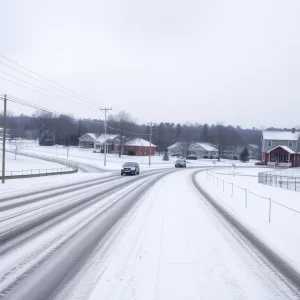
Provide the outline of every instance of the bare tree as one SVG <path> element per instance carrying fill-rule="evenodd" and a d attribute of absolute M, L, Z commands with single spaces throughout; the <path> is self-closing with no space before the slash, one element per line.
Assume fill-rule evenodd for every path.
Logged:
<path fill-rule="evenodd" d="M 131 115 L 123 111 L 122 111 L 117 114 L 108 116 L 108 132 L 114 133 L 118 135 L 119 139 L 119 143 L 118 147 L 119 157 L 121 157 L 124 145 L 130 140 L 135 137 L 135 133 L 137 130 L 137 126 L 133 119 Z"/>
<path fill-rule="evenodd" d="M 23 149 L 24 149 L 25 146 L 22 140 L 19 140 L 15 139 L 10 142 L 10 148 L 12 149 L 15 156 L 15 161 L 17 158 L 17 154 Z"/>

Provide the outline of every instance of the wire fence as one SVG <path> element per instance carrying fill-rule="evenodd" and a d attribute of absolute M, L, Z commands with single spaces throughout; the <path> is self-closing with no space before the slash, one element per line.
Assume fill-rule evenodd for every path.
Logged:
<path fill-rule="evenodd" d="M 273 171 L 275 172 L 262 172 L 258 174 L 258 183 L 264 184 L 289 190 L 294 190 L 292 191 L 300 192 L 300 176 L 296 176 L 292 173 L 284 175 L 282 173 Z"/>
<path fill-rule="evenodd" d="M 229 191 L 232 199 L 233 198 L 234 198 L 237 189 L 243 191 L 244 191 L 244 205 L 247 209 L 248 205 L 248 196 L 251 195 L 268 202 L 268 220 L 270 224 L 271 222 L 272 206 L 274 204 L 278 206 L 286 209 L 290 211 L 295 213 L 300 214 L 300 211 L 297 210 L 293 208 L 287 206 L 274 200 L 269 197 L 265 197 L 255 193 L 251 191 L 246 188 L 243 188 L 234 184 L 233 182 L 229 182 L 216 176 L 214 173 L 214 169 L 211 169 L 206 171 L 206 179 L 218 188 L 222 189 L 223 194 L 224 193 Z M 239 199 L 240 197 L 241 193 L 240 195 L 239 193 Z"/>
<path fill-rule="evenodd" d="M 5 171 L 5 178 L 7 179 L 33 177 L 57 175 L 69 174 L 78 172 L 78 163 L 75 161 L 59 158 L 43 155 L 30 153 L 19 151 L 16 155 L 20 155 L 38 159 L 57 163 L 66 166 L 59 168 L 49 168 L 31 169 L 27 170 Z M 15 150 L 6 149 L 6 152 L 14 153 L 15 155 Z"/>

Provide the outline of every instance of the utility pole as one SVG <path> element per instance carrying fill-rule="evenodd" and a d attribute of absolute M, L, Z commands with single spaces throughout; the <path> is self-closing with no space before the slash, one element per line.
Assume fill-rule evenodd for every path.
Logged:
<path fill-rule="evenodd" d="M 6 137 L 6 120 L 7 108 L 7 104 L 6 93 L 4 96 L 4 110 L 3 133 L 3 143 L 2 164 L 2 184 L 6 183 L 5 182 L 5 155 Z"/>
<path fill-rule="evenodd" d="M 152 139 L 152 128 L 153 124 L 152 121 L 149 125 L 150 129 L 149 133 L 150 137 L 150 141 L 148 142 L 150 142 L 149 157 L 149 166 L 151 166 L 151 153 Z"/>
<path fill-rule="evenodd" d="M 104 166 L 106 166 L 106 157 L 107 147 L 106 143 L 107 137 L 107 111 L 112 110 L 112 108 L 100 108 L 100 109 L 105 115 L 105 134 L 104 149 Z"/>

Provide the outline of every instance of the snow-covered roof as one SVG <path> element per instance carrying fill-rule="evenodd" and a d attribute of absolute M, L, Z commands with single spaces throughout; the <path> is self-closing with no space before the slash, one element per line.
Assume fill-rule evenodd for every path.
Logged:
<path fill-rule="evenodd" d="M 99 135 L 100 134 L 94 133 L 87 133 L 82 136 L 78 138 L 80 139 L 86 136 L 87 135 L 92 138 L 92 139 L 97 140 L 97 139 Z"/>
<path fill-rule="evenodd" d="M 274 150 L 278 148 L 281 148 L 287 152 L 291 154 L 295 154 L 295 152 L 287 146 L 282 145 L 278 145 L 280 146 L 277 146 L 268 151 L 267 153 L 269 153 Z"/>
<path fill-rule="evenodd" d="M 123 145 L 128 146 L 137 146 L 150 147 L 150 142 L 146 140 L 139 138 L 135 138 L 131 140 L 130 140 Z M 151 143 L 151 147 L 157 147 L 156 145 L 152 144 Z"/>
<path fill-rule="evenodd" d="M 172 145 L 166 148 L 168 149 L 172 149 L 176 148 L 180 146 L 180 142 L 177 142 Z"/>
<path fill-rule="evenodd" d="M 258 145 L 253 144 L 249 144 L 249 146 L 253 148 L 258 149 Z"/>
<path fill-rule="evenodd" d="M 297 132 L 297 131 L 293 133 L 292 131 L 263 131 L 262 133 L 264 141 L 265 140 L 273 140 L 296 141 L 299 139 L 300 133 L 300 132 Z"/>
<path fill-rule="evenodd" d="M 201 147 L 206 151 L 212 152 L 213 151 L 218 151 L 218 149 L 214 147 L 211 143 L 195 143 L 195 144 L 200 146 Z"/>
<path fill-rule="evenodd" d="M 106 134 L 106 141 L 109 140 L 113 140 L 119 136 L 115 134 Z M 98 135 L 97 142 L 101 143 L 105 142 L 105 134 L 101 134 L 99 137 Z"/>

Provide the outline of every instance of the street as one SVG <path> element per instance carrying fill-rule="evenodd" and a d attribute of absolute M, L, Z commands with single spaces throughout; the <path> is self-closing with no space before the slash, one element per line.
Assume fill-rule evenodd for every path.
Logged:
<path fill-rule="evenodd" d="M 298 287 L 276 271 L 276 266 L 270 264 L 260 252 L 212 207 L 199 192 L 192 180 L 193 176 L 199 169 L 176 170 L 172 169 L 146 171 L 138 176 L 121 176 L 115 173 L 80 182 L 56 184 L 44 189 L 29 189 L 21 195 L 6 195 L 0 199 L 0 292 L 1 299 L 147 299 L 299 299 Z"/>

